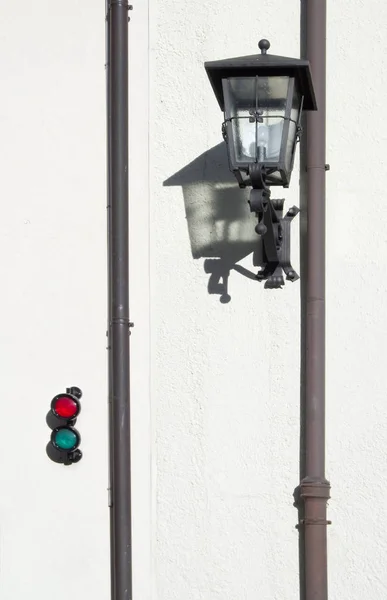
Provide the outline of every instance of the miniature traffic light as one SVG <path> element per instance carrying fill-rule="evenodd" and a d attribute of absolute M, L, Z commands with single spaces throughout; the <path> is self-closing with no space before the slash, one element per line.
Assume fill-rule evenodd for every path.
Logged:
<path fill-rule="evenodd" d="M 82 395 L 82 391 L 77 387 L 66 388 L 66 393 L 59 394 L 54 397 L 51 402 L 51 408 L 46 418 L 46 422 L 52 430 L 50 442 L 47 445 L 46 451 L 49 458 L 55 462 L 66 465 L 70 465 L 82 459 L 82 453 L 78 448 L 81 441 L 80 434 L 74 426 L 81 409 L 80 399 Z"/>

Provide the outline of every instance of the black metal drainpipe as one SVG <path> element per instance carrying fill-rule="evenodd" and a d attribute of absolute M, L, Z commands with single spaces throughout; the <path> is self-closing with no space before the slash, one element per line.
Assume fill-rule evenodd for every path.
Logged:
<path fill-rule="evenodd" d="M 128 167 L 128 14 L 129 6 L 126 0 L 107 0 L 107 140 L 108 162 L 108 205 L 107 209 L 108 229 L 108 361 L 109 396 L 109 462 L 111 561 L 112 600 L 132 600 L 132 542 L 131 519 L 131 447 L 130 424 L 130 358 L 129 337 L 131 325 L 129 315 L 129 252 Z"/>
<path fill-rule="evenodd" d="M 307 209 L 307 277 L 303 320 L 305 327 L 305 352 L 304 445 L 305 457 L 303 478 L 300 485 L 300 495 L 303 502 L 303 518 L 302 522 L 304 545 L 304 600 L 328 600 L 327 555 L 327 501 L 330 496 L 330 485 L 325 476 L 325 196 L 326 154 L 326 0 L 303 0 L 302 4 L 304 31 L 304 57 L 310 61 L 318 110 L 307 113 L 305 152 L 304 162 L 306 167 Z"/>

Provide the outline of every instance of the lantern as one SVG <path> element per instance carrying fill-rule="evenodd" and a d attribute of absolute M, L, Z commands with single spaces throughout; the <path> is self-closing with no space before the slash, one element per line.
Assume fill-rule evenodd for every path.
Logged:
<path fill-rule="evenodd" d="M 224 113 L 223 134 L 227 143 L 230 167 L 237 179 L 240 186 L 252 185 L 251 173 L 257 170 L 256 164 L 264 175 L 266 185 L 289 186 L 294 160 L 296 146 L 301 130 L 301 116 L 303 110 L 316 110 L 316 105 L 310 70 L 308 61 L 266 54 L 271 44 L 266 40 L 262 40 L 258 43 L 262 54 L 205 63 L 205 68 L 220 106 Z"/>
<path fill-rule="evenodd" d="M 259 221 L 254 231 L 263 238 L 263 267 L 257 274 L 257 280 L 267 280 L 267 287 L 281 287 L 284 283 L 282 269 L 290 282 L 299 279 L 290 262 L 290 223 L 299 210 L 294 206 L 283 216 L 283 200 L 271 200 L 270 186 L 289 187 L 297 143 L 301 133 L 301 119 L 303 110 L 317 110 L 309 63 L 307 60 L 290 58 L 266 54 L 271 45 L 265 38 L 258 43 L 262 54 L 205 63 L 205 68 L 219 104 L 224 113 L 222 132 L 227 145 L 230 169 L 234 174 L 241 188 L 252 186 L 249 203 L 251 211 L 256 214 Z"/>

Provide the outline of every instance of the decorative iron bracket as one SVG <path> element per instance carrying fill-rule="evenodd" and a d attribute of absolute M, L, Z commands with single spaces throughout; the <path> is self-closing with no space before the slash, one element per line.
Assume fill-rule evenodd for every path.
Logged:
<path fill-rule="evenodd" d="M 252 186 L 249 203 L 251 212 L 255 213 L 259 221 L 255 229 L 256 233 L 262 237 L 263 251 L 263 263 L 262 268 L 255 277 L 260 281 L 266 280 L 265 288 L 281 288 L 285 283 L 283 273 L 284 272 L 287 280 L 294 282 L 300 277 L 291 266 L 290 258 L 291 222 L 300 211 L 296 206 L 291 207 L 283 217 L 283 209 L 284 199 L 270 200 L 271 193 L 269 188 L 265 183 L 265 170 L 258 165 L 253 165 L 249 172 Z"/>

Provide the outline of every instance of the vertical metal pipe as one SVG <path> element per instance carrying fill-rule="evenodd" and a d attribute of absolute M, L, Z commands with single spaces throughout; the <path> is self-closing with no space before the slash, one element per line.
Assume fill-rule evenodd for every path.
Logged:
<path fill-rule="evenodd" d="M 310 62 L 316 95 L 318 111 L 307 113 L 306 142 L 307 197 L 307 265 L 305 332 L 305 472 L 300 486 L 301 498 L 304 502 L 304 516 L 303 521 L 305 550 L 304 554 L 305 600 L 328 600 L 327 569 L 327 529 L 326 506 L 330 491 L 330 484 L 325 478 L 325 208 L 326 100 L 326 0 L 305 0 L 303 4 L 305 31 L 305 54 Z"/>
<path fill-rule="evenodd" d="M 110 499 L 112 600 L 132 600 L 132 543 L 131 520 L 131 462 L 130 409 L 129 288 L 129 234 L 128 211 L 128 7 L 126 0 L 107 0 L 107 34 L 108 68 L 107 85 L 108 135 L 108 299 L 109 303 L 108 316 L 109 321 L 108 336 L 109 360 L 109 443 Z"/>
<path fill-rule="evenodd" d="M 306 461 L 307 472 L 311 475 L 321 476 L 325 469 L 325 291 L 325 196 L 326 104 L 326 4 L 323 0 L 307 0 L 307 53 L 311 66 L 316 94 L 318 110 L 307 114 L 307 165 L 308 197 L 308 269 L 307 292 L 307 387 L 308 403 L 307 410 L 309 418 L 306 435 L 308 450 Z"/>
<path fill-rule="evenodd" d="M 109 8 L 109 0 L 105 0 L 105 9 L 106 19 L 105 36 L 106 40 L 105 53 L 106 85 L 107 143 L 107 236 L 108 252 L 107 261 L 108 321 L 108 325 L 111 321 L 111 276 L 112 272 L 111 265 L 111 241 L 112 237 L 110 212 L 111 204 L 111 153 L 110 132 L 111 128 L 109 123 L 111 90 L 111 74 L 109 66 L 110 54 Z M 114 536 L 113 513 L 111 509 L 113 465 L 113 430 L 112 426 L 113 422 L 112 415 L 112 355 L 108 339 L 107 343 L 108 355 L 108 442 L 109 446 L 108 457 L 108 498 L 110 529 L 110 569 L 111 591 L 111 598 L 115 599 L 114 586 Z M 109 329 L 106 334 L 109 336 Z"/>

